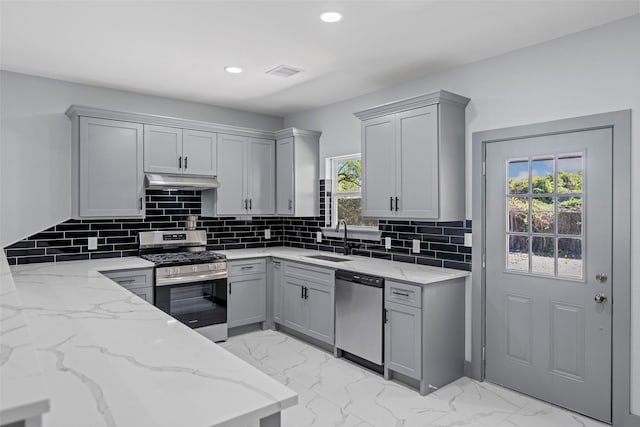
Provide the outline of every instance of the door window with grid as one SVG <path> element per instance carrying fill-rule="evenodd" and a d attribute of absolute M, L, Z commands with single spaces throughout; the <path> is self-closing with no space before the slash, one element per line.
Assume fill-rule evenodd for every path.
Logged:
<path fill-rule="evenodd" d="M 571 153 L 559 155 L 539 156 L 533 158 L 515 159 L 507 161 L 506 205 L 507 209 L 506 240 L 506 270 L 511 271 L 583 280 L 583 261 L 584 233 L 582 225 L 584 220 L 583 171 L 583 153 Z"/>

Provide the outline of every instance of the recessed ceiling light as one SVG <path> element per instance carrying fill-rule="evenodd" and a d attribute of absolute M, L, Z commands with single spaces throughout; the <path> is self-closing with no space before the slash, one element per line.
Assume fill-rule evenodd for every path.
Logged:
<path fill-rule="evenodd" d="M 228 66 L 224 68 L 225 70 L 226 71 L 233 74 L 237 74 L 242 72 L 243 71 L 241 68 L 233 66 Z"/>
<path fill-rule="evenodd" d="M 341 13 L 329 11 L 331 12 L 326 12 L 321 15 L 320 17 L 322 21 L 329 23 L 334 23 L 339 21 L 342 19 L 342 15 L 340 14 Z"/>

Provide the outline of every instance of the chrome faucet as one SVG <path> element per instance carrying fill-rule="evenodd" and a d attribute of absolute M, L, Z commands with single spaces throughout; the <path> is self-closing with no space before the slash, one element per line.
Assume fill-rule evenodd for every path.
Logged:
<path fill-rule="evenodd" d="M 350 255 L 350 247 L 348 242 L 347 231 L 347 225 L 346 221 L 343 219 L 338 222 L 338 223 L 335 230 L 337 232 L 339 232 L 339 228 L 341 224 L 344 225 L 344 238 L 343 247 L 344 255 Z"/>

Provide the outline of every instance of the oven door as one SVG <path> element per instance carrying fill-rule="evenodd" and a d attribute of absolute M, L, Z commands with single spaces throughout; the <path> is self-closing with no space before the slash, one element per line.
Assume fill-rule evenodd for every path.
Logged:
<path fill-rule="evenodd" d="M 156 306 L 181 322 L 193 328 L 199 328 L 212 325 L 227 323 L 227 278 L 220 278 L 200 281 L 193 281 L 156 286 L 155 291 Z"/>

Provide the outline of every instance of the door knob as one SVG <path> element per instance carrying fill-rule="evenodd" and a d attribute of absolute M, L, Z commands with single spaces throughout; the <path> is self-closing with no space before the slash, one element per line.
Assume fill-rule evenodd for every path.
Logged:
<path fill-rule="evenodd" d="M 605 294 L 601 292 L 595 295 L 594 300 L 598 303 L 602 304 L 602 303 L 606 302 L 607 298 L 606 294 Z"/>
<path fill-rule="evenodd" d="M 604 273 L 597 273 L 595 277 L 598 282 L 603 283 L 607 281 L 607 275 Z"/>

